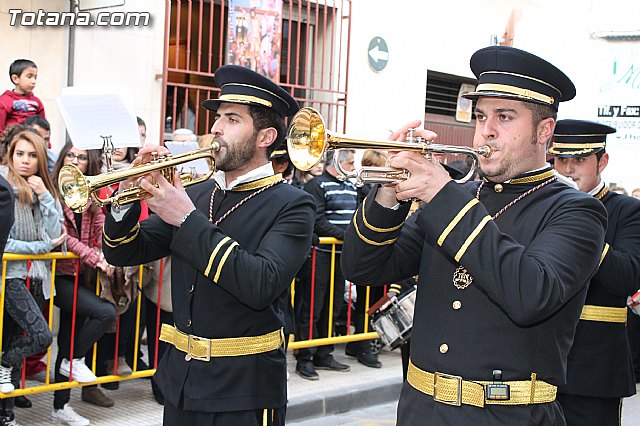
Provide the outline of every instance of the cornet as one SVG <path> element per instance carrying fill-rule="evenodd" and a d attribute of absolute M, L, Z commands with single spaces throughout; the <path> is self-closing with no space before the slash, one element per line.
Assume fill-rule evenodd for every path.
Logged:
<path fill-rule="evenodd" d="M 177 166 L 201 158 L 211 158 L 211 169 L 203 176 L 196 178 L 193 173 L 181 173 L 180 178 L 184 187 L 206 181 L 215 171 L 215 164 L 213 152 L 217 152 L 221 148 L 217 142 L 213 142 L 210 146 L 191 151 L 177 156 L 159 156 L 152 152 L 153 161 L 142 165 L 134 165 L 127 169 L 87 177 L 74 165 L 70 164 L 62 167 L 58 179 L 60 192 L 66 205 L 73 211 L 77 213 L 84 211 L 90 199 L 98 206 L 109 204 L 119 206 L 139 200 L 150 198 L 152 194 L 134 185 L 112 197 L 100 198 L 99 193 L 101 189 L 126 180 L 132 178 L 144 176 L 158 170 L 172 184 Z"/>
<path fill-rule="evenodd" d="M 396 141 L 381 141 L 350 138 L 342 134 L 337 134 L 327 131 L 322 117 L 314 108 L 304 107 L 292 117 L 288 132 L 287 142 L 289 155 L 293 164 L 299 169 L 306 171 L 312 168 L 320 162 L 325 152 L 329 150 L 350 149 L 374 149 L 400 151 L 417 151 L 429 158 L 435 153 L 446 154 L 463 154 L 471 157 L 473 162 L 470 171 L 462 178 L 455 181 L 459 183 L 467 182 L 474 174 L 478 166 L 478 156 L 489 157 L 492 151 L 488 145 L 477 148 L 436 144 L 421 137 L 414 136 L 411 129 L 406 142 Z M 348 172 L 342 169 L 335 154 L 334 164 L 339 174 L 338 178 L 342 180 L 355 178 L 356 186 L 361 186 L 368 183 L 395 184 L 407 179 L 411 176 L 408 171 L 387 167 L 363 167 L 353 172 Z"/>

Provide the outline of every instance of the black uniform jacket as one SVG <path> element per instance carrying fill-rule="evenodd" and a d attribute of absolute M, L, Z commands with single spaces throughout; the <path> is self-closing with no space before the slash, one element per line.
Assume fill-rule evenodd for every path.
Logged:
<path fill-rule="evenodd" d="M 636 393 L 635 381 L 631 356 L 624 323 L 604 322 L 579 320 L 573 345 L 569 354 L 567 373 L 567 385 L 561 387 L 560 392 L 576 395 L 614 398 L 630 396 Z M 610 307 L 626 308 L 627 296 L 634 293 L 640 284 L 640 200 L 613 192 L 607 192 L 601 199 L 608 213 L 608 224 L 605 240 L 608 246 L 598 272 L 591 280 L 585 304 Z"/>
<path fill-rule="evenodd" d="M 9 183 L 0 175 L 0 260 L 1 260 L 9 234 L 14 222 L 14 196 L 13 191 Z"/>
<path fill-rule="evenodd" d="M 120 223 L 116 222 L 110 214 L 106 216 L 103 249 L 108 262 L 115 265 L 135 265 L 172 255 L 172 292 L 173 314 L 176 327 L 186 333 L 205 338 L 226 338 L 262 335 L 285 327 L 285 314 L 289 308 L 289 285 L 310 251 L 316 204 L 310 195 L 285 183 L 279 183 L 239 205 L 241 201 L 260 189 L 269 178 L 258 180 L 255 189 L 232 191 L 216 190 L 212 211 L 214 222 L 237 206 L 217 227 L 209 221 L 210 199 L 215 184 L 213 180 L 189 188 L 187 192 L 197 208 L 178 229 L 153 216 L 137 225 L 140 204 L 136 202 Z M 212 358 L 209 362 L 195 360 L 185 361 L 185 353 L 171 347 L 160 362 L 155 377 L 164 395 L 174 406 L 187 410 L 210 412 L 223 412 L 282 407 L 286 404 L 286 364 L 284 348 L 257 355 Z"/>
<path fill-rule="evenodd" d="M 485 183 L 477 201 L 476 194 L 480 181 L 461 185 L 451 181 L 431 200 L 403 223 L 409 207 L 405 205 L 396 210 L 384 208 L 375 202 L 375 189 L 367 198 L 358 211 L 345 237 L 342 260 L 345 276 L 351 281 L 383 284 L 419 274 L 419 279 L 411 347 L 412 362 L 421 370 L 457 375 L 466 380 L 491 380 L 494 368 L 502 370 L 504 381 L 527 380 L 536 372 L 537 378 L 557 386 L 565 382 L 566 361 L 586 294 L 587 284 L 596 270 L 604 244 L 606 212 L 599 201 L 564 184 L 553 182 L 525 196 L 493 220 L 492 216 L 530 189 L 552 177 L 554 172 L 548 168 L 520 176 L 518 180 L 501 184 Z M 475 407 L 466 405 L 457 407 L 439 403 L 405 383 L 398 410 L 398 425 L 533 424 L 565 424 L 558 402 L 532 405 Z M 461 264 L 473 278 L 472 283 L 462 291 L 453 285 L 454 272 Z"/>

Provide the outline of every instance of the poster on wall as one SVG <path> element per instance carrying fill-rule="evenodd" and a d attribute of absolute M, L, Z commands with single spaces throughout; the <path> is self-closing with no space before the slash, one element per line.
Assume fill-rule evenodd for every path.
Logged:
<path fill-rule="evenodd" d="M 604 64 L 603 74 L 599 82 L 599 88 L 595 115 L 598 122 L 614 127 L 618 131 L 607 137 L 607 151 L 610 155 L 609 164 L 603 173 L 605 179 L 611 184 L 615 183 L 620 186 L 627 186 L 629 190 L 640 186 L 640 178 L 637 173 L 637 162 L 640 157 L 640 51 L 635 49 L 616 49 Z"/>
<path fill-rule="evenodd" d="M 474 85 L 463 83 L 460 88 L 457 100 L 456 111 L 456 121 L 470 123 L 472 116 L 472 101 L 463 97 L 464 94 L 473 92 L 477 87 Z"/>
<path fill-rule="evenodd" d="M 226 64 L 234 64 L 249 68 L 269 78 L 278 83 L 280 72 L 281 33 L 283 0 L 229 0 L 228 24 L 229 34 L 227 39 L 226 56 Z"/>

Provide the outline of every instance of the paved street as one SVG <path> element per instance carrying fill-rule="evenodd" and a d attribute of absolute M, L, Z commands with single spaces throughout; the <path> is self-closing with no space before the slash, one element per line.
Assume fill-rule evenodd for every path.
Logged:
<path fill-rule="evenodd" d="M 384 426 L 395 425 L 397 404 L 394 402 L 365 408 L 344 413 L 301 421 L 288 423 L 288 426 Z M 636 396 L 626 399 L 623 404 L 623 411 L 622 426 L 640 426 L 640 396 Z M 637 390 L 640 392 L 640 385 Z"/>

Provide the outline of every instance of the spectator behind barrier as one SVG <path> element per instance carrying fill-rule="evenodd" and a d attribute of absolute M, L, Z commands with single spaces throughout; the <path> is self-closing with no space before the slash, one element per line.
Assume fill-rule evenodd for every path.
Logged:
<path fill-rule="evenodd" d="M 15 194 L 14 221 L 6 246 L 6 252 L 25 254 L 44 254 L 63 243 L 66 235 L 63 231 L 60 205 L 56 200 L 57 192 L 48 174 L 46 166 L 46 145 L 41 137 L 31 131 L 23 131 L 15 135 L 12 139 L 0 170 L 0 175 L 10 183 Z M 12 261 L 7 263 L 6 272 L 4 312 L 8 315 L 3 325 L 3 350 L 0 368 L 0 392 L 9 393 L 14 390 L 16 383 L 12 383 L 12 370 L 20 368 L 23 359 L 33 354 L 44 351 L 52 342 L 52 334 L 41 311 L 42 304 L 50 295 L 50 261 L 32 260 L 29 268 L 27 261 Z M 14 421 L 13 406 L 13 399 L 3 399 L 0 417 L 4 423 Z"/>
<path fill-rule="evenodd" d="M 78 268 L 76 259 L 58 260 L 56 272 L 56 296 L 53 303 L 60 308 L 60 328 L 58 336 L 58 353 L 55 364 L 55 382 L 64 382 L 71 378 L 83 384 L 97 380 L 95 374 L 90 370 L 85 362 L 85 357 L 95 342 L 99 340 L 116 318 L 114 306 L 97 296 L 94 289 L 87 288 L 83 285 L 87 274 L 92 267 L 113 275 L 114 268 L 105 261 L 101 248 L 101 238 L 104 215 L 101 208 L 91 204 L 83 213 L 75 213 L 63 204 L 64 224 L 68 231 L 68 250 L 80 257 Z M 53 177 L 57 184 L 62 166 L 73 164 L 85 175 L 92 176 L 99 174 L 101 161 L 99 151 L 95 150 L 88 151 L 75 148 L 71 142 L 66 142 L 54 167 Z M 72 424 L 89 424 L 88 420 L 76 413 L 69 404 L 71 389 L 56 390 L 54 396 L 52 418 L 65 422 L 78 422 Z M 101 406 L 112 406 L 114 402 L 95 387 L 82 387 L 82 400 L 94 403 L 99 400 Z M 74 308 L 76 317 L 74 331 L 72 327 Z M 74 307 L 74 296 L 77 301 Z"/>
<path fill-rule="evenodd" d="M 47 119 L 42 116 L 34 115 L 29 117 L 24 120 L 23 124 L 35 130 L 45 141 L 47 145 L 48 164 L 48 168 L 51 173 L 52 171 L 57 159 L 57 154 L 51 150 L 52 146 L 50 142 L 50 125 Z"/>

